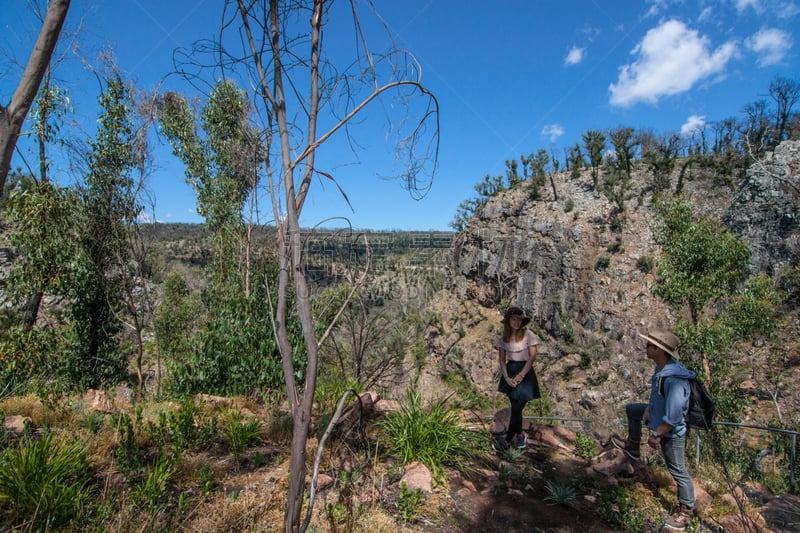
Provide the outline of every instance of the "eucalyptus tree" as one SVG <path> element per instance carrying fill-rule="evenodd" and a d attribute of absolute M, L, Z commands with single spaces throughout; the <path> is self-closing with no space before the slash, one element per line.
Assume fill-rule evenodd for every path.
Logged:
<path fill-rule="evenodd" d="M 582 134 L 582 138 L 589 160 L 594 189 L 598 189 L 599 181 L 599 171 L 603 162 L 603 153 L 606 147 L 606 136 L 602 131 L 596 130 L 590 130 Z"/>
<path fill-rule="evenodd" d="M 333 171 L 327 169 L 318 149 L 336 137 L 344 136 L 345 146 L 355 146 L 355 132 L 370 116 L 368 111 L 377 107 L 383 121 L 388 119 L 396 136 L 396 160 L 403 168 L 395 175 L 409 193 L 422 198 L 431 185 L 438 151 L 438 101 L 421 83 L 421 69 L 411 55 L 392 48 L 383 56 L 374 53 L 359 13 L 363 5 L 353 0 L 343 3 L 321 0 L 290 1 L 268 0 L 260 2 L 237 0 L 238 25 L 227 20 L 223 29 L 234 28 L 247 48 L 245 57 L 232 57 L 231 47 L 221 47 L 222 67 L 245 64 L 256 88 L 258 115 L 263 119 L 264 175 L 275 222 L 278 262 L 277 303 L 273 310 L 274 335 L 281 355 L 287 396 L 293 416 L 289 485 L 284 527 L 287 532 L 307 529 L 315 498 L 315 483 L 311 483 L 308 501 L 304 502 L 306 479 L 306 441 L 309 434 L 319 361 L 318 352 L 320 339 L 312 315 L 310 292 L 304 271 L 299 219 L 317 177 L 338 184 Z M 323 37 L 328 26 L 340 22 L 349 17 L 355 34 L 353 56 L 341 57 L 341 47 L 327 51 Z M 303 338 L 301 345 L 293 344 L 286 321 L 292 289 Z M 299 349 L 306 353 L 304 369 L 295 368 L 293 355 Z M 298 369 L 305 376 L 302 385 L 297 381 Z M 304 521 L 300 518 L 305 502 L 307 511 Z M 344 32 L 344 26 L 338 25 L 335 31 Z M 409 114 L 397 117 L 396 111 Z"/>
<path fill-rule="evenodd" d="M 586 167 L 586 161 L 582 150 L 580 144 L 576 142 L 574 146 L 567 149 L 566 158 L 566 167 L 570 170 L 570 174 L 573 179 L 579 178 L 582 170 Z"/>
<path fill-rule="evenodd" d="M 775 143 L 777 144 L 786 139 L 786 129 L 795 106 L 800 98 L 800 81 L 793 79 L 780 76 L 777 76 L 770 82 L 768 91 L 776 106 L 775 115 Z"/>
<path fill-rule="evenodd" d="M 670 189 L 670 178 L 677 164 L 680 146 L 681 144 L 680 137 L 676 134 L 664 134 L 662 135 L 647 136 L 647 141 L 642 140 L 640 143 L 642 146 L 642 159 L 652 174 L 654 191 L 658 192 Z"/>
<path fill-rule="evenodd" d="M 49 65 L 63 26 L 70 4 L 70 0 L 51 0 L 38 37 L 22 75 L 9 103 L 5 105 L 0 104 L 0 190 L 3 190 L 10 167 L 12 158 L 22 126 L 35 99 L 40 85 Z"/>
<path fill-rule="evenodd" d="M 718 221 L 710 217 L 695 217 L 691 206 L 682 196 L 672 197 L 660 195 L 654 204 L 656 211 L 656 224 L 654 235 L 656 242 L 662 246 L 663 252 L 654 289 L 655 294 L 671 307 L 682 320 L 682 337 L 686 342 L 687 352 L 693 349 L 699 356 L 707 381 L 711 378 L 713 365 L 727 365 L 724 347 L 729 344 L 730 332 L 726 332 L 726 326 L 718 320 L 721 315 L 720 306 L 737 291 L 747 274 L 750 256 L 747 244 L 728 230 Z"/>
<path fill-rule="evenodd" d="M 745 117 L 742 126 L 742 134 L 747 147 L 748 152 L 755 158 L 759 158 L 763 156 L 767 148 L 772 144 L 771 137 L 775 132 L 771 129 L 768 104 L 766 100 L 761 99 L 744 106 L 743 111 Z"/>
<path fill-rule="evenodd" d="M 618 127 L 608 133 L 614 150 L 613 165 L 611 171 L 605 175 L 602 188 L 603 193 L 615 207 L 617 213 L 622 213 L 625 208 L 625 202 L 633 197 L 632 188 L 632 171 L 635 154 L 635 149 L 638 144 L 633 128 L 625 127 Z"/>
<path fill-rule="evenodd" d="M 198 213 L 204 217 L 211 241 L 211 253 L 202 300 L 205 304 L 204 322 L 197 324 L 197 350 L 189 355 L 189 362 L 176 358 L 168 359 L 174 384 L 180 392 L 210 392 L 220 394 L 262 394 L 282 384 L 280 357 L 273 335 L 270 311 L 277 302 L 266 293 L 277 267 L 271 247 L 256 254 L 252 237 L 253 220 L 245 220 L 244 213 L 249 200 L 252 206 L 261 175 L 259 169 L 265 158 L 259 130 L 253 122 L 253 107 L 244 91 L 231 79 L 222 79 L 214 83 L 198 114 L 184 95 L 172 92 L 162 95 L 159 104 L 159 124 L 175 155 L 184 163 L 186 179 L 196 193 Z M 159 340 L 164 342 L 165 352 L 177 341 L 168 337 L 169 329 L 162 328 Z M 296 321 L 290 320 L 289 331 Z"/>
<path fill-rule="evenodd" d="M 97 386 L 122 380 L 127 376 L 127 354 L 121 349 L 117 335 L 123 330 L 126 311 L 130 311 L 135 319 L 137 312 L 131 302 L 126 303 L 126 293 L 132 292 L 135 281 L 129 269 L 130 251 L 128 247 L 131 230 L 143 210 L 137 199 L 140 183 L 133 178 L 136 165 L 135 137 L 129 89 L 116 73 L 111 73 L 105 80 L 105 86 L 99 99 L 102 110 L 95 138 L 89 142 L 87 170 L 81 192 L 85 221 L 80 234 L 81 266 L 73 286 L 71 310 L 76 337 L 73 349 L 74 356 L 70 371 L 73 381 L 85 386 Z"/>

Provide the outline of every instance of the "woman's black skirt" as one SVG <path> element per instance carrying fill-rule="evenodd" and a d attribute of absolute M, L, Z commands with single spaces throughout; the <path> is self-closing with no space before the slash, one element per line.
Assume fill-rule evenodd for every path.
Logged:
<path fill-rule="evenodd" d="M 502 374 L 500 376 L 498 386 L 498 391 L 504 393 L 512 400 L 530 401 L 541 397 L 538 380 L 535 372 L 532 367 L 522 381 L 516 387 L 512 387 L 507 384 Z M 516 376 L 525 366 L 525 362 L 519 361 L 506 361 L 507 372 L 510 377 Z"/>

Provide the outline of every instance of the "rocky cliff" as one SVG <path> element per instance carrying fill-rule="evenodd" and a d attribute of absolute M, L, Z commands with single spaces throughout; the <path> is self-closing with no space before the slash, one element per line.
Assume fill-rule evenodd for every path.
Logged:
<path fill-rule="evenodd" d="M 555 178 L 555 194 L 549 189 L 544 196 L 534 200 L 526 182 L 490 199 L 475 215 L 455 241 L 449 258 L 447 287 L 432 306 L 445 324 L 460 324 L 458 328 L 441 327 L 430 331 L 428 338 L 435 360 L 457 364 L 480 395 L 495 397 L 496 356 L 491 346 L 492 336 L 500 334 L 500 308 L 514 302 L 534 317 L 531 326 L 543 339 L 537 370 L 559 416 L 617 420 L 621 403 L 644 395 L 650 370 L 637 335 L 648 328 L 675 324 L 668 308 L 650 293 L 655 275 L 646 267 L 661 253 L 652 236 L 652 192 L 645 169 L 635 172 L 633 194 L 621 216 L 613 217 L 613 207 L 602 194 L 594 190 L 588 170 L 578 180 L 563 173 Z M 797 188 L 800 143 L 784 143 L 770 157 L 751 166 L 742 184 L 727 185 L 708 175 L 696 175 L 685 183 L 684 192 L 696 207 L 695 212 L 723 220 L 749 242 L 753 255 L 753 270 L 776 274 L 781 266 L 797 264 L 800 254 L 798 248 Z"/>

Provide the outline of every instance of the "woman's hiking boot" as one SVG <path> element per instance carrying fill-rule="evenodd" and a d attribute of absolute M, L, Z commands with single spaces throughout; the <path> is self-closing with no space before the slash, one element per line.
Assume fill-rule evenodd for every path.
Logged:
<path fill-rule="evenodd" d="M 509 449 L 510 445 L 504 436 L 496 439 L 492 444 L 492 449 L 497 453 L 502 453 Z"/>
<path fill-rule="evenodd" d="M 673 512 L 665 521 L 664 526 L 671 530 L 681 531 L 686 529 L 690 525 L 693 508 L 688 507 L 680 503 L 678 503 Z"/>
<path fill-rule="evenodd" d="M 614 433 L 611 438 L 611 442 L 613 446 L 621 450 L 625 455 L 634 460 L 639 460 L 641 453 L 641 441 L 633 441 L 630 439 L 623 439 Z"/>

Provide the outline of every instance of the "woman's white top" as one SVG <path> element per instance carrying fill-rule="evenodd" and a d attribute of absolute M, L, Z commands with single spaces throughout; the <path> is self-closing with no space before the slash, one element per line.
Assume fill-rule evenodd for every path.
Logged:
<path fill-rule="evenodd" d="M 524 337 L 521 341 L 511 341 L 507 342 L 503 340 L 502 336 L 498 337 L 494 343 L 494 348 L 504 348 L 507 361 L 520 361 L 524 362 L 528 360 L 529 356 L 529 347 L 538 345 L 540 341 L 539 337 L 531 331 L 526 329 Z"/>

